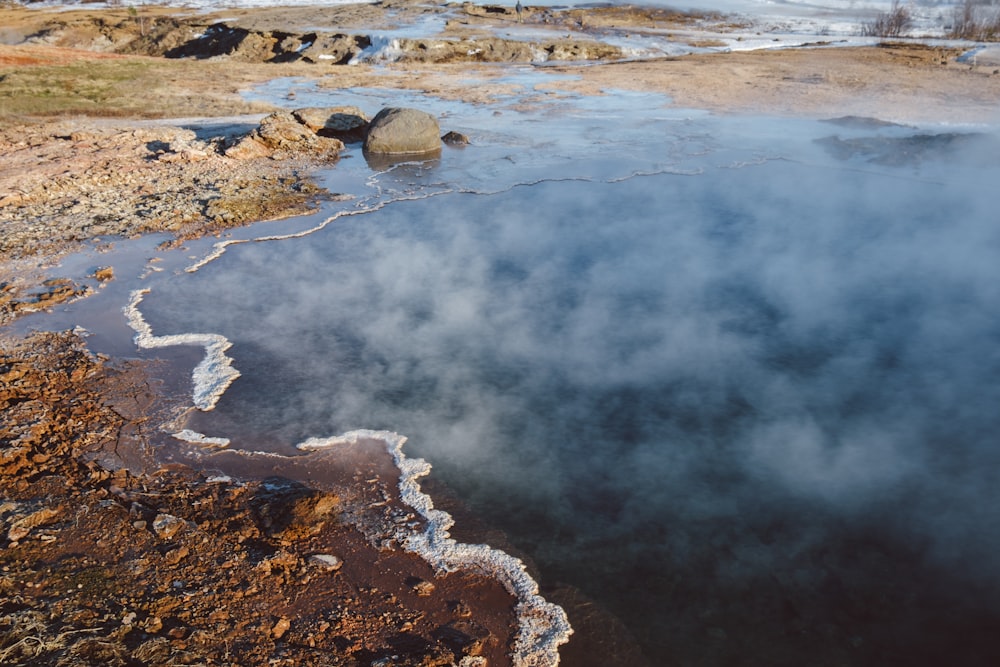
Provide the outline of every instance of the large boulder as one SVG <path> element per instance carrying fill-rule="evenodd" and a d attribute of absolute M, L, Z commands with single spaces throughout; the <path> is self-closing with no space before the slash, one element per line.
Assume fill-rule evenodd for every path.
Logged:
<path fill-rule="evenodd" d="M 435 117 L 425 112 L 413 109 L 388 107 L 383 109 L 371 120 L 364 144 L 364 149 L 367 153 L 393 155 L 431 153 L 441 150 L 440 127 Z"/>

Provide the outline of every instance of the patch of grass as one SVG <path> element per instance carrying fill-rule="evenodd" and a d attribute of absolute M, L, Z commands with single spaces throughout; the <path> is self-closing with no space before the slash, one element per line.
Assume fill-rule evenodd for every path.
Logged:
<path fill-rule="evenodd" d="M 65 579 L 69 588 L 88 598 L 100 600 L 106 599 L 109 595 L 116 591 L 116 582 L 108 571 L 100 567 L 91 567 L 74 572 Z"/>
<path fill-rule="evenodd" d="M 862 25 L 862 35 L 879 37 L 898 38 L 902 36 L 912 27 L 913 21 L 910 10 L 907 6 L 900 4 L 899 0 L 893 0 L 889 10 L 881 12 L 871 21 Z"/>
<path fill-rule="evenodd" d="M 988 6 L 981 0 L 965 0 L 962 4 L 955 7 L 953 11 L 952 21 L 947 33 L 949 38 L 993 42 L 1000 41 L 1000 8 L 992 5 Z"/>
<path fill-rule="evenodd" d="M 0 67 L 0 118 L 47 117 L 77 115 L 105 117 L 160 118 L 192 115 L 223 115 L 266 111 L 271 107 L 248 103 L 239 97 L 235 86 L 219 85 L 228 78 L 221 70 L 222 64 L 161 60 L 150 58 L 111 58 L 107 59 L 80 59 L 64 64 Z M 249 80 L 257 78 L 250 73 Z"/>
<path fill-rule="evenodd" d="M 728 43 L 717 39 L 699 39 L 695 40 L 689 40 L 685 43 L 694 48 L 710 48 L 725 47 Z"/>
<path fill-rule="evenodd" d="M 72 113 L 89 113 L 105 111 L 114 116 L 116 110 L 131 111 L 137 106 L 135 96 L 128 94 L 129 88 L 142 86 L 149 78 L 151 67 L 147 62 L 124 60 L 126 61 L 82 62 L 58 66 L 45 66 L 17 69 L 3 73 L 0 82 L 0 113 L 7 115 L 56 115 Z"/>

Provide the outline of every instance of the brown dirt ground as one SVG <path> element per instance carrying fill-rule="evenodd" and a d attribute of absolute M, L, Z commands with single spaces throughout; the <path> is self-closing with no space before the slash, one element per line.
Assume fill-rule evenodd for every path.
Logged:
<path fill-rule="evenodd" d="M 465 655 L 486 657 L 489 665 L 505 665 L 514 627 L 513 600 L 496 580 L 466 571 L 437 576 L 426 562 L 394 544 L 374 544 L 365 530 L 406 509 L 384 499 L 394 497 L 398 474 L 387 452 L 364 445 L 345 448 L 323 462 L 301 460 L 273 468 L 270 478 L 211 482 L 188 466 L 155 464 L 151 437 L 159 420 L 156 392 L 147 385 L 148 370 L 136 362 L 112 364 L 89 354 L 78 338 L 67 334 L 37 334 L 27 340 L 0 339 L 0 663 L 6 665 L 178 665 L 185 664 L 366 665 L 391 656 L 392 665 L 452 665 Z M 318 553 L 337 557 L 343 564 L 334 569 L 310 558 Z M 322 480 L 305 479 L 307 469 L 319 466 L 326 472 Z M 212 460 L 214 470 L 239 467 L 239 461 Z M 133 473 L 120 465 L 128 459 Z"/>

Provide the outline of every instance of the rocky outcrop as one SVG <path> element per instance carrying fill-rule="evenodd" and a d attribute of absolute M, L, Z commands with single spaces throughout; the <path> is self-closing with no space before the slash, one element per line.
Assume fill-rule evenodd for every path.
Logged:
<path fill-rule="evenodd" d="M 163 51 L 164 56 L 172 58 L 187 57 L 203 58 L 226 57 L 235 60 L 251 62 L 291 62 L 301 60 L 312 63 L 345 64 L 371 44 L 368 36 L 327 33 L 296 33 L 277 31 L 257 31 L 216 23 L 206 28 L 204 32 L 173 48 Z"/>
<path fill-rule="evenodd" d="M 340 107 L 305 108 L 296 110 L 292 112 L 298 121 L 321 136 L 335 138 L 347 143 L 363 141 L 369 125 L 369 118 L 362 110 L 354 106 L 338 106 Z"/>
<path fill-rule="evenodd" d="M 131 237 L 146 232 L 169 232 L 181 237 L 309 211 L 321 193 L 317 186 L 303 176 L 314 167 L 331 163 L 343 145 L 339 140 L 323 137 L 297 122 L 283 124 L 289 134 L 281 133 L 279 123 L 265 122 L 265 127 L 219 124 L 215 137 L 178 126 L 99 122 L 75 120 L 0 127 L 0 149 L 6 168 L 0 175 L 0 205 L 0 286 L 7 281 L 9 289 L 0 289 L 0 324 L 6 319 L 5 298 L 43 306 L 59 295 L 32 278 L 34 273 L 8 264 L 36 256 L 61 254 L 113 236 Z M 244 158 L 257 154 L 261 159 L 239 159 L 223 154 L 243 143 Z"/>
<path fill-rule="evenodd" d="M 293 112 L 285 111 L 277 111 L 264 118 L 256 129 L 225 151 L 227 157 L 242 159 L 270 156 L 276 154 L 303 153 L 335 159 L 344 148 L 343 142 L 334 138 L 324 137 L 299 120 Z"/>
<path fill-rule="evenodd" d="M 201 59 L 221 58 L 242 62 L 296 62 L 336 65 L 368 60 L 396 60 L 408 62 L 532 62 L 551 60 L 613 60 L 625 57 L 620 48 L 587 37 L 533 40 L 506 39 L 477 32 L 473 35 L 462 34 L 466 27 L 462 21 L 449 21 L 445 36 L 394 40 L 384 49 L 372 49 L 373 41 L 371 35 L 311 29 L 303 32 L 246 27 L 226 22 L 205 23 L 204 19 L 137 15 L 133 17 L 110 16 L 105 19 L 53 19 L 29 37 L 28 42 L 130 54 Z M 513 18 L 513 9 L 494 6 L 482 8 L 470 5 L 464 11 L 471 16 Z M 558 13 L 546 12 L 545 23 L 561 23 Z"/>
<path fill-rule="evenodd" d="M 365 56 L 364 51 L 373 45 L 370 36 L 320 32 L 298 33 L 275 31 L 257 31 L 216 23 L 206 28 L 202 34 L 193 36 L 190 27 L 176 28 L 158 35 L 156 39 L 145 38 L 140 42 L 151 52 L 169 57 L 225 58 L 249 62 L 289 62 L 298 61 L 321 64 L 345 64 L 363 57 L 414 62 L 531 62 L 551 60 L 612 60 L 624 57 L 619 47 L 586 38 L 574 39 L 567 38 L 537 42 L 489 37 L 402 39 L 394 41 L 391 54 L 375 52 Z M 176 44 L 172 48 L 164 49 L 156 47 L 161 42 Z M 180 35 L 189 35 L 189 39 L 179 44 Z"/>
<path fill-rule="evenodd" d="M 416 109 L 388 107 L 383 109 L 372 119 L 364 144 L 364 151 L 371 154 L 392 155 L 434 153 L 441 150 L 440 127 L 435 117 L 425 112 Z"/>
<path fill-rule="evenodd" d="M 311 43 L 307 43 L 298 53 L 302 60 L 309 63 L 346 64 L 361 54 L 363 50 L 372 46 L 369 37 L 362 35 L 328 34 L 321 33 L 315 36 Z"/>
<path fill-rule="evenodd" d="M 568 61 L 622 59 L 624 55 L 619 47 L 587 39 L 563 39 L 539 42 L 533 42 L 488 37 L 484 38 L 444 39 L 406 39 L 398 41 L 396 60 L 403 62 L 449 63 L 454 62 L 536 62 L 553 60 Z"/>

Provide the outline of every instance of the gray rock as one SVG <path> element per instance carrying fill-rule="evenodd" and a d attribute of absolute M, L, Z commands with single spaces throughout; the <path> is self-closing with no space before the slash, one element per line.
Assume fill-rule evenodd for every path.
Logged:
<path fill-rule="evenodd" d="M 374 154 L 417 154 L 432 153 L 441 150 L 440 127 L 435 117 L 425 112 L 414 109 L 389 107 L 383 109 L 372 119 L 364 144 L 364 151 Z"/>
<path fill-rule="evenodd" d="M 468 145 L 470 141 L 467 135 L 454 131 L 450 131 L 441 137 L 441 138 L 444 143 L 455 146 L 461 146 Z"/>

